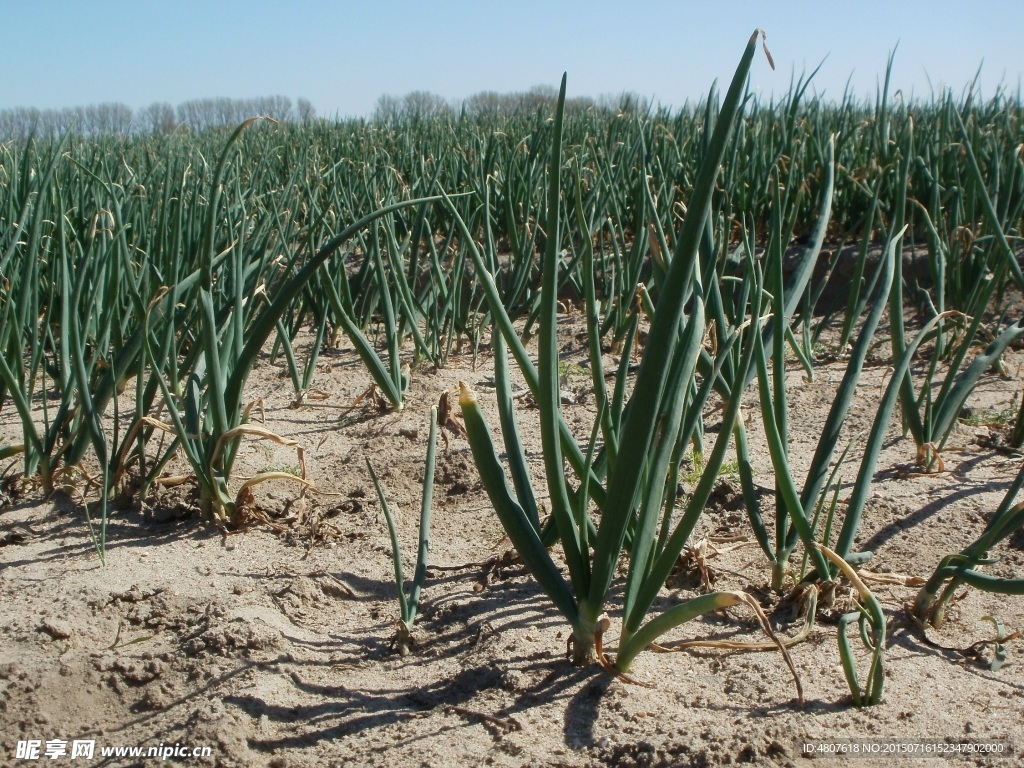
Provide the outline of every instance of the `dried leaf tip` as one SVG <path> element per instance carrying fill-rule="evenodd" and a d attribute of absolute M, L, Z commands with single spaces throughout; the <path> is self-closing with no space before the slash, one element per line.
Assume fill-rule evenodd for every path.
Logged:
<path fill-rule="evenodd" d="M 459 401 L 460 407 L 464 407 L 474 405 L 477 400 L 476 394 L 465 382 L 460 380 L 458 384 L 459 388 Z"/>
<path fill-rule="evenodd" d="M 771 69 L 774 71 L 776 67 L 772 56 L 766 44 L 766 32 L 762 29 L 758 29 L 755 35 L 759 32 L 762 40 L 762 48 Z"/>

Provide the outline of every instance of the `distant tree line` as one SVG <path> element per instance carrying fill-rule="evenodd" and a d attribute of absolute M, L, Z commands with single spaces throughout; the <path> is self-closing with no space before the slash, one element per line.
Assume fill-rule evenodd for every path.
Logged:
<path fill-rule="evenodd" d="M 0 140 L 29 137 L 50 138 L 60 136 L 69 131 L 81 136 L 167 134 L 182 128 L 198 132 L 220 127 L 236 125 L 253 116 L 266 116 L 278 121 L 306 124 L 317 120 L 316 110 L 308 99 L 300 98 L 293 104 L 290 98 L 279 95 L 247 99 L 211 98 L 189 100 L 174 106 L 166 102 L 156 102 L 134 111 L 127 105 L 115 102 L 59 109 L 15 108 L 0 109 Z M 495 91 L 482 91 L 462 100 L 451 101 L 428 91 L 414 91 L 402 96 L 382 95 L 377 101 L 374 118 L 387 121 L 409 118 L 431 118 L 464 114 L 475 116 L 501 116 L 554 108 L 558 93 L 553 86 L 540 85 L 523 92 L 500 93 Z M 566 111 L 571 112 L 591 109 L 645 114 L 653 107 L 648 99 L 633 92 L 597 97 L 574 97 L 566 100 Z"/>
<path fill-rule="evenodd" d="M 236 125 L 253 116 L 266 116 L 281 122 L 309 123 L 316 119 L 316 112 L 310 100 L 300 98 L 294 103 L 284 95 L 246 99 L 210 98 L 185 101 L 175 107 L 165 102 L 156 102 L 136 111 L 122 103 L 109 103 L 59 109 L 14 108 L 0 109 L 0 139 L 25 138 L 33 134 L 41 139 L 59 136 L 69 131 L 82 136 L 156 134 L 168 134 L 182 127 L 197 132 L 228 125 Z"/>
<path fill-rule="evenodd" d="M 555 108 L 559 90 L 553 86 L 537 85 L 524 92 L 501 93 L 494 91 L 482 91 L 462 100 L 449 101 L 439 95 L 426 91 L 414 91 L 403 96 L 383 95 L 378 99 L 374 115 L 375 119 L 389 121 L 411 117 L 430 118 L 441 116 L 455 116 L 462 113 L 475 116 L 497 116 L 536 111 L 543 108 Z M 591 109 L 635 113 L 647 113 L 652 107 L 650 100 L 633 92 L 624 92 L 620 94 L 607 94 L 596 99 L 589 97 L 574 97 L 566 99 L 566 112 L 571 112 Z"/>

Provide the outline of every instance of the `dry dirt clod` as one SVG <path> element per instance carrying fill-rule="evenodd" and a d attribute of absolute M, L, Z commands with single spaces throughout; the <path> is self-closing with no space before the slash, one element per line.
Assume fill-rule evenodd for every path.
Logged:
<path fill-rule="evenodd" d="M 450 711 L 461 716 L 480 720 L 487 724 L 494 725 L 505 731 L 518 731 L 522 730 L 522 725 L 513 717 L 501 718 L 482 712 L 473 710 L 459 706 L 451 706 Z"/>
<path fill-rule="evenodd" d="M 73 634 L 73 630 L 69 624 L 58 619 L 44 619 L 39 628 L 40 631 L 45 633 L 55 640 L 69 639 Z"/>

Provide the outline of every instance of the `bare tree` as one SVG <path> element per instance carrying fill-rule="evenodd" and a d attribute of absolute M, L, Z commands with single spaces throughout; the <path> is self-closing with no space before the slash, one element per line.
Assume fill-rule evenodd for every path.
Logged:
<path fill-rule="evenodd" d="M 240 122 L 242 118 L 240 116 L 244 108 L 242 102 L 225 97 L 220 97 L 212 100 L 210 109 L 212 116 L 212 126 L 220 126 L 231 125 Z"/>
<path fill-rule="evenodd" d="M 521 106 L 531 111 L 535 111 L 544 106 L 554 109 L 557 103 L 559 93 L 558 89 L 553 86 L 547 85 L 533 85 L 526 93 L 521 95 L 520 102 Z"/>
<path fill-rule="evenodd" d="M 468 114 L 475 115 L 496 115 L 504 112 L 506 95 L 493 91 L 481 91 L 467 98 L 463 103 L 463 108 Z"/>
<path fill-rule="evenodd" d="M 292 110 L 292 104 L 291 99 L 285 96 L 278 95 L 260 99 L 260 110 L 258 114 L 269 117 L 280 122 L 284 122 L 289 120 Z"/>
<path fill-rule="evenodd" d="M 312 123 L 316 118 L 316 111 L 313 105 L 308 99 L 302 98 L 298 98 L 296 102 L 295 111 L 295 118 L 298 123 L 305 125 Z"/>
<path fill-rule="evenodd" d="M 400 98 L 389 94 L 383 94 L 377 100 L 374 116 L 377 120 L 388 121 L 393 120 L 399 117 L 402 111 L 402 102 Z"/>
<path fill-rule="evenodd" d="M 386 121 L 409 117 L 430 118 L 441 115 L 451 115 L 453 111 L 452 105 L 443 97 L 428 91 L 413 91 L 400 98 L 389 94 L 382 95 L 378 99 L 374 115 L 375 119 Z"/>
<path fill-rule="evenodd" d="M 0 111 L 0 138 L 4 139 L 17 138 L 23 139 L 39 129 L 41 117 L 40 110 L 33 108 L 17 107 Z"/>
<path fill-rule="evenodd" d="M 414 91 L 407 94 L 403 99 L 403 112 L 405 116 L 425 117 L 430 118 L 440 115 L 451 114 L 451 106 L 443 97 L 428 91 Z"/>
<path fill-rule="evenodd" d="M 186 100 L 175 108 L 167 102 L 154 102 L 134 115 L 130 107 L 120 103 L 109 102 L 86 106 L 57 109 L 13 108 L 0 110 L 0 139 L 25 138 L 34 133 L 41 138 L 50 138 L 71 131 L 83 136 L 97 136 L 103 134 L 128 134 L 132 132 L 163 134 L 172 132 L 180 125 L 199 131 L 225 126 L 234 126 L 251 117 L 268 116 L 280 122 L 292 120 L 310 124 L 316 117 L 316 111 L 308 99 L 300 99 L 293 109 L 290 97 L 278 95 L 245 99 L 233 99 L 225 97 Z"/>
<path fill-rule="evenodd" d="M 552 86 L 544 85 L 535 85 L 525 92 L 500 93 L 493 91 L 481 91 L 467 98 L 461 105 L 466 114 L 481 116 L 485 115 L 502 116 L 510 116 L 524 111 L 535 112 L 540 109 L 553 110 L 557 104 L 558 90 Z M 565 108 L 567 113 L 580 112 L 595 108 L 595 101 L 589 97 L 573 97 L 566 99 Z"/>
<path fill-rule="evenodd" d="M 127 135 L 132 130 L 133 112 L 128 106 L 118 103 L 104 103 L 88 106 L 41 110 L 33 108 L 14 108 L 0 111 L 0 138 L 25 138 L 33 134 L 41 138 L 52 138 L 71 131 L 79 135 L 92 136 L 107 134 Z"/>
<path fill-rule="evenodd" d="M 161 135 L 168 134 L 174 131 L 177 125 L 175 111 L 171 104 L 164 102 L 154 102 L 139 112 L 138 118 L 139 129 L 145 132 Z"/>
<path fill-rule="evenodd" d="M 177 119 L 178 123 L 186 125 L 194 130 L 199 131 L 204 130 L 209 127 L 209 121 L 202 100 L 188 100 L 177 105 Z"/>
<path fill-rule="evenodd" d="M 107 102 L 95 105 L 89 105 L 82 110 L 82 122 L 78 130 L 84 135 L 94 136 L 101 135 L 126 135 L 130 132 L 133 116 L 132 109 L 123 104 Z"/>

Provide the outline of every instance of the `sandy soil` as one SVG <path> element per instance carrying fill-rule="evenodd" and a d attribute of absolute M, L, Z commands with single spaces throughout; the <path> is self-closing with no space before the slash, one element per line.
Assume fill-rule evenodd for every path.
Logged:
<path fill-rule="evenodd" d="M 975 539 L 1021 463 L 984 445 L 999 424 L 962 425 L 944 455 L 947 472 L 926 477 L 911 472 L 914 445 L 892 427 L 857 546 L 878 553 L 865 571 L 899 577 L 872 583 L 890 621 L 885 696 L 879 707 L 853 708 L 839 662 L 834 624 L 823 614 L 808 639 L 791 650 L 806 696 L 799 705 L 793 679 L 779 654 L 703 650 L 673 654 L 643 653 L 632 673 L 644 686 L 613 678 L 599 667 L 575 668 L 565 660 L 567 627 L 521 566 L 505 557 L 509 546 L 483 492 L 465 440 L 455 435 L 438 456 L 430 569 L 412 655 L 400 657 L 390 647 L 398 614 L 387 530 L 362 458 L 369 456 L 396 507 L 407 564 L 414 554 L 429 407 L 462 379 L 475 386 L 495 425 L 489 352 L 454 357 L 444 370 L 416 372 L 403 413 L 385 413 L 352 404 L 370 380 L 349 347 L 322 356 L 314 385 L 328 396 L 297 407 L 285 369 L 262 362 L 249 381 L 250 396 L 264 400 L 267 427 L 302 442 L 309 477 L 323 493 L 299 499 L 296 485 L 267 483 L 255 495 L 266 521 L 227 536 L 197 517 L 186 484 L 117 511 L 108 524 L 106 566 L 99 564 L 80 507 L 64 494 L 45 499 L 8 481 L 0 505 L 0 765 L 33 765 L 16 757 L 18 740 L 95 740 L 95 758 L 41 760 L 54 765 L 156 765 L 159 758 L 99 757 L 100 747 L 210 747 L 209 757 L 170 757 L 165 764 L 244 766 L 800 765 L 813 756 L 816 765 L 839 764 L 836 757 L 802 754 L 804 741 L 1005 741 L 1009 753 L 950 758 L 971 765 L 1024 765 L 1024 644 L 1009 642 L 1007 664 L 993 673 L 983 660 L 935 646 L 964 649 L 994 634 L 984 615 L 997 615 L 1010 631 L 1024 629 L 1024 600 L 968 590 L 943 629 L 923 637 L 903 608 L 917 591 L 900 580 L 928 576 L 941 558 Z M 735 476 L 724 476 L 694 540 L 707 540 L 704 562 L 717 588 L 745 589 L 761 599 L 786 633 L 793 609 L 768 598 L 768 565 L 749 532 Z M 843 369 L 840 362 L 819 362 L 813 383 L 791 369 L 792 463 L 801 478 Z M 1021 386 L 1022 352 L 1009 353 L 1006 376 L 988 375 L 968 404 L 981 417 L 1009 408 Z M 684 626 L 670 636 L 761 640 L 748 609 L 733 609 Z M 850 434 L 868 428 L 888 371 L 884 358 L 867 367 L 848 428 Z M 296 465 L 295 450 L 254 440 L 243 445 L 237 475 Z M 584 440 L 593 416 L 586 373 L 570 371 L 568 384 L 585 395 L 565 410 Z M 1024 574 L 1024 538 L 1019 533 L 999 548 L 995 575 Z M 665 589 L 666 601 L 691 596 L 702 588 L 693 559 Z M 753 398 L 747 412 L 762 486 L 773 485 Z M 564 360 L 579 364 L 587 357 L 577 317 L 568 319 Z M 521 417 L 525 439 L 533 440 L 535 414 L 524 397 Z M 904 756 L 868 764 L 937 765 L 939 760 Z M 18 434 L 13 407 L 0 414 L 3 434 Z M 542 488 L 538 443 L 527 443 Z"/>

